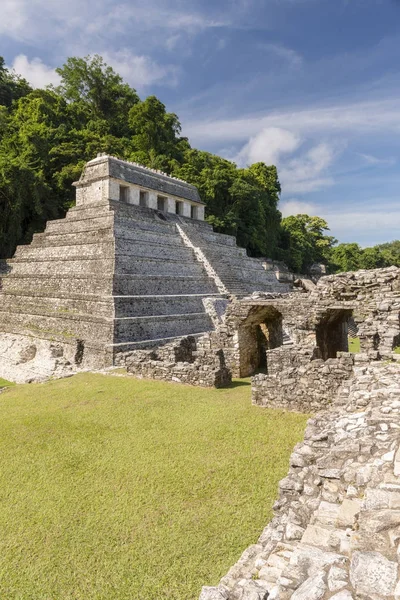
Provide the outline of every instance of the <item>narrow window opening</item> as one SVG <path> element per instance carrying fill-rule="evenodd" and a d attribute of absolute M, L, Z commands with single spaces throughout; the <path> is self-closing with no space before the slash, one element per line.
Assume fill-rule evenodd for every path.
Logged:
<path fill-rule="evenodd" d="M 78 338 L 77 343 L 76 352 L 74 357 L 75 363 L 78 367 L 82 364 L 84 352 L 84 341 L 79 339 Z"/>
<path fill-rule="evenodd" d="M 194 219 L 198 219 L 198 208 L 196 206 L 192 205 L 191 206 L 191 218 Z"/>
<path fill-rule="evenodd" d="M 183 215 L 183 202 L 179 201 L 176 201 L 175 206 L 175 211 L 177 215 Z"/>
<path fill-rule="evenodd" d="M 167 198 L 162 196 L 157 196 L 157 208 L 159 211 L 166 212 L 167 208 Z"/>
<path fill-rule="evenodd" d="M 139 205 L 142 207 L 148 207 L 148 192 L 140 190 L 139 199 Z"/>
<path fill-rule="evenodd" d="M 121 185 L 119 187 L 119 198 L 121 202 L 129 203 L 129 186 L 125 186 Z"/>

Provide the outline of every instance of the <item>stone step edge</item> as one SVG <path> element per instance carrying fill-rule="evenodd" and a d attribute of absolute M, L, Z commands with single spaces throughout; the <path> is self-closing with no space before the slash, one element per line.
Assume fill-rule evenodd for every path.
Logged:
<path fill-rule="evenodd" d="M 160 243 L 153 241 L 145 241 L 138 239 L 119 235 L 110 231 L 109 236 L 109 240 L 105 240 L 103 237 L 99 240 L 97 239 L 81 241 L 72 241 L 69 243 L 63 243 L 47 245 L 36 243 L 39 239 L 35 238 L 31 244 L 21 245 L 17 246 L 17 251 L 21 248 L 40 248 L 61 247 L 82 246 L 90 246 L 95 244 L 104 245 L 110 242 L 114 242 L 116 240 L 123 240 L 137 245 L 160 246 Z M 178 244 L 170 243 L 170 240 L 162 242 L 163 246 L 169 246 L 173 248 L 176 247 L 180 249 L 185 248 L 181 243 L 181 239 L 173 234 L 167 233 L 165 237 L 176 237 Z M 58 236 L 67 235 L 73 236 L 78 234 L 71 233 L 67 234 L 58 233 L 56 234 L 44 234 L 43 232 L 41 240 L 45 240 L 49 238 L 54 238 Z M 163 237 L 157 233 L 158 237 Z M 81 233 L 88 233 L 86 232 L 78 232 Z M 93 230 L 97 232 L 99 230 Z"/>
<path fill-rule="evenodd" d="M 66 294 L 63 292 L 59 292 L 55 295 L 42 294 L 41 292 L 35 294 L 18 292 L 14 293 L 11 291 L 6 291 L 0 294 L 0 301 L 3 297 L 5 299 L 10 296 L 14 299 L 16 297 L 29 298 L 33 301 L 38 298 L 51 301 L 52 300 L 69 300 L 73 301 L 80 300 L 88 302 L 109 303 L 114 299 L 118 300 L 123 299 L 149 300 L 167 298 L 167 299 L 176 298 L 206 298 L 211 297 L 222 298 L 227 297 L 221 294 L 213 292 L 207 293 L 185 294 L 158 294 L 126 295 L 120 294 L 116 295 L 104 294 L 99 295 L 79 294 Z"/>
<path fill-rule="evenodd" d="M 191 317 L 205 317 L 209 318 L 209 315 L 205 312 L 184 313 L 161 315 L 151 315 L 128 317 L 116 317 L 112 320 L 116 322 L 124 322 L 137 323 L 156 320 L 161 321 L 166 321 L 177 320 L 182 318 L 190 320 Z"/>
<path fill-rule="evenodd" d="M 193 337 L 198 338 L 210 333 L 209 329 L 208 331 L 200 332 L 178 336 L 174 336 L 161 338 L 157 338 L 145 340 L 134 342 L 135 341 L 127 342 L 122 342 L 110 344 L 105 344 L 106 348 L 115 348 L 115 349 L 129 346 L 134 347 L 149 345 L 158 345 L 161 343 L 167 343 L 174 340 L 179 340 L 184 339 L 188 337 Z"/>
<path fill-rule="evenodd" d="M 147 298 L 145 299 L 158 298 L 184 298 L 207 297 L 219 297 L 223 298 L 227 296 L 218 292 L 208 293 L 184 294 L 163 294 L 157 295 L 159 294 L 137 295 L 114 295 L 109 297 L 119 299 L 123 298 L 132 299 L 142 299 Z"/>
<path fill-rule="evenodd" d="M 106 260 L 113 261 L 119 258 L 135 258 L 135 262 L 144 261 L 186 264 L 194 266 L 200 266 L 193 260 L 186 260 L 167 257 L 137 257 L 134 255 L 116 252 L 111 255 L 102 257 L 94 256 L 77 256 L 73 257 L 67 256 L 58 256 L 54 257 L 52 256 L 45 258 L 35 259 L 34 257 L 18 258 L 14 258 L 7 260 L 11 264 L 36 263 L 60 262 L 99 261 L 104 261 Z"/>
<path fill-rule="evenodd" d="M 80 321 L 95 323 L 100 323 L 104 324 L 113 323 L 114 319 L 113 317 L 101 317 L 95 316 L 91 313 L 73 313 L 61 311 L 57 311 L 50 313 L 48 312 L 32 313 L 20 311 L 9 311 L 11 310 L 4 311 L 0 309 L 0 322 L 3 314 L 10 320 L 10 315 L 21 315 L 27 318 L 57 318 L 61 320 Z"/>
<path fill-rule="evenodd" d="M 9 279 L 30 279 L 34 280 L 39 279 L 46 279 L 44 280 L 54 279 L 58 280 L 65 279 L 69 281 L 78 280 L 88 280 L 111 281 L 111 285 L 114 278 L 112 274 L 97 276 L 94 274 L 82 274 L 74 273 L 72 277 L 71 274 L 61 274 L 57 275 L 41 274 L 14 273 L 10 272 L 4 278 L 4 280 Z M 152 280 L 156 279 L 165 280 L 171 279 L 174 280 L 187 280 L 187 279 L 201 282 L 198 275 L 149 275 L 141 274 L 119 273 L 114 273 L 114 277 L 129 279 L 133 280 L 137 279 L 142 280 Z M 208 277 L 204 276 L 204 280 L 208 281 Z"/>
<path fill-rule="evenodd" d="M 0 323 L 1 321 L 1 316 L 4 315 L 11 317 L 11 315 L 21 315 L 28 318 L 43 318 L 56 318 L 74 321 L 80 321 L 98 323 L 129 322 L 131 323 L 151 321 L 170 321 L 176 319 L 187 318 L 189 321 L 191 317 L 210 317 L 206 312 L 185 313 L 158 315 L 150 315 L 127 317 L 117 317 L 95 316 L 91 313 L 60 311 L 55 310 L 54 312 L 46 311 L 42 311 L 37 313 L 33 313 L 23 311 L 11 310 L 3 311 L 0 306 Z"/>

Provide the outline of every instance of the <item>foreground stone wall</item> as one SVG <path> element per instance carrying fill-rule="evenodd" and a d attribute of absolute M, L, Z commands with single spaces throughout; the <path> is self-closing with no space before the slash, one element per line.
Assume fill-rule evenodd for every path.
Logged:
<path fill-rule="evenodd" d="M 288 475 L 279 483 L 279 497 L 274 506 L 274 517 L 262 533 L 257 543 L 248 548 L 216 587 L 203 587 L 200 600 L 399 600 L 400 594 L 400 365 L 379 362 L 355 367 L 354 379 L 341 385 L 332 409 L 318 414 L 308 422 L 303 443 L 297 445 L 291 457 Z"/>
<path fill-rule="evenodd" d="M 394 346 L 400 344 L 400 270 L 397 266 L 382 269 L 363 270 L 324 277 L 320 279 L 315 289 L 310 296 L 310 300 L 316 307 L 315 318 L 317 323 L 323 313 L 330 306 L 352 310 L 354 319 L 358 327 L 358 335 L 360 339 L 362 353 L 378 351 L 381 358 L 391 358 L 392 351 Z"/>
<path fill-rule="evenodd" d="M 232 381 L 231 372 L 226 367 L 222 350 L 212 350 L 209 336 L 203 336 L 198 339 L 192 336 L 153 350 L 138 350 L 121 357 L 122 364 L 126 366 L 129 373 L 137 377 L 144 378 L 218 388 L 228 386 Z"/>
<path fill-rule="evenodd" d="M 338 357 L 326 360 L 318 359 L 313 360 L 312 351 L 293 348 L 283 348 L 267 351 L 268 374 L 258 374 L 252 377 L 252 403 L 261 406 L 274 407 L 306 412 L 316 412 L 331 405 L 333 397 L 343 381 L 349 379 L 353 374 L 354 355 L 347 353 L 338 353 Z"/>

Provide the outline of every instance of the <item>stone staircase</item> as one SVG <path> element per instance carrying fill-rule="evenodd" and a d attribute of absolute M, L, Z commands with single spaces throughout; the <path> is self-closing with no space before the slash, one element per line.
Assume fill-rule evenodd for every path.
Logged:
<path fill-rule="evenodd" d="M 99 364 L 114 364 L 117 354 L 139 348 L 162 344 L 187 335 L 200 335 L 213 329 L 213 323 L 203 304 L 205 297 L 226 295 L 244 296 L 253 291 L 286 291 L 273 274 L 265 271 L 259 261 L 248 257 L 245 250 L 237 246 L 234 237 L 216 233 L 209 224 L 117 201 L 109 200 L 70 208 L 65 218 L 48 222 L 44 233 L 35 234 L 30 245 L 18 247 L 14 256 L 8 263 L 9 274 L 2 277 L 2 289 L 0 293 L 0 332 L 35 337 L 73 346 L 84 343 L 85 353 L 97 356 Z"/>
<path fill-rule="evenodd" d="M 73 345 L 84 339 L 86 352 L 101 354 L 100 363 L 113 362 L 116 353 L 154 344 L 189 335 L 197 335 L 211 330 L 213 326 L 202 302 L 203 298 L 219 294 L 218 290 L 190 249 L 183 243 L 175 224 L 165 220 L 152 210 L 109 201 L 94 205 L 71 208 L 64 219 L 49 222 L 44 233 L 34 235 L 31 245 L 18 247 L 13 259 L 8 262 L 10 273 L 2 279 L 3 287 L 0 296 L 0 330 L 7 333 L 44 338 L 54 342 Z"/>
<path fill-rule="evenodd" d="M 243 297 L 255 291 L 261 291 L 274 293 L 279 292 L 284 293 L 290 291 L 289 285 L 278 282 L 274 273 L 266 271 L 259 260 L 248 257 L 246 250 L 237 246 L 235 238 L 228 235 L 215 233 L 212 229 L 198 224 L 181 220 L 180 226 L 193 245 L 201 250 L 207 260 L 211 265 L 229 294 L 239 297 Z"/>

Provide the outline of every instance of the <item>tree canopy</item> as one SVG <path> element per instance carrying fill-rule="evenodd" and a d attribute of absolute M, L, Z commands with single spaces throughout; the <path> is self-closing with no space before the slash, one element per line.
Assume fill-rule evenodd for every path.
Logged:
<path fill-rule="evenodd" d="M 11 257 L 17 244 L 30 242 L 34 232 L 43 230 L 47 220 L 62 217 L 74 202 L 74 190 L 70 184 L 80 176 L 83 165 L 101 151 L 162 170 L 196 185 L 206 206 L 206 217 L 218 232 L 236 235 L 239 244 L 247 249 L 250 255 L 284 259 L 295 272 L 306 272 L 313 262 L 327 263 L 332 271 L 400 264 L 400 240 L 363 250 L 356 244 L 336 244 L 336 240 L 328 234 L 328 224 L 318 216 L 298 215 L 282 219 L 278 204 L 281 190 L 276 166 L 259 162 L 242 169 L 230 161 L 208 152 L 192 148 L 187 138 L 181 136 L 181 126 L 177 114 L 167 112 L 165 105 L 153 95 L 141 101 L 136 91 L 98 55 L 83 58 L 71 57 L 57 71 L 61 79 L 59 86 L 33 90 L 25 79 L 8 69 L 0 56 L 0 257 Z"/>

